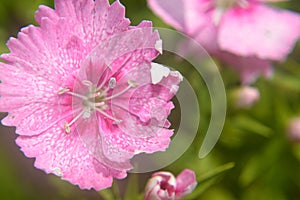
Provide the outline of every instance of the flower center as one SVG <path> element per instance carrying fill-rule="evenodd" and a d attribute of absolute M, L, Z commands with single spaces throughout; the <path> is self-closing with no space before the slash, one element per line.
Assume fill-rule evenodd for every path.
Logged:
<path fill-rule="evenodd" d="M 69 122 L 64 122 L 64 126 L 66 133 L 71 133 L 71 126 L 82 117 L 84 120 L 89 119 L 93 112 L 98 112 L 105 117 L 114 121 L 114 123 L 121 123 L 123 120 L 117 119 L 105 111 L 108 109 L 107 101 L 111 100 L 120 96 L 128 91 L 128 90 L 137 86 L 137 82 L 130 80 L 128 82 L 128 86 L 124 89 L 117 93 L 108 96 L 108 92 L 116 87 L 116 80 L 113 76 L 108 82 L 108 83 L 105 87 L 106 79 L 98 86 L 87 80 L 82 80 L 82 84 L 87 87 L 87 92 L 81 94 L 73 92 L 68 88 L 64 88 L 58 91 L 59 95 L 67 94 L 80 99 L 82 104 L 82 108 L 80 112 Z"/>
<path fill-rule="evenodd" d="M 236 5 L 242 7 L 247 7 L 249 3 L 248 4 L 248 0 L 214 0 L 215 4 L 216 7 L 219 8 L 227 9 L 231 7 Z"/>
<path fill-rule="evenodd" d="M 249 5 L 249 4 L 248 0 L 214 0 L 215 11 L 214 12 L 213 17 L 213 21 L 215 25 L 218 25 L 224 13 L 230 8 L 234 6 L 238 6 L 244 8 L 248 7 Z"/>

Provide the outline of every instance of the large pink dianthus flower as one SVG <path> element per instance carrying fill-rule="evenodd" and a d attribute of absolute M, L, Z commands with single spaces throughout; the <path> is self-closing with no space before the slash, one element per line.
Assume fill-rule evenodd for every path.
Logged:
<path fill-rule="evenodd" d="M 182 78 L 178 72 L 168 70 L 162 66 L 151 62 L 161 51 L 161 41 L 157 32 L 152 30 L 152 24 L 145 21 L 135 27 L 129 26 L 130 21 L 124 17 L 126 9 L 117 1 L 110 6 L 107 0 L 55 0 L 55 10 L 41 5 L 35 16 L 40 27 L 30 26 L 22 29 L 17 38 L 11 38 L 7 43 L 11 53 L 0 56 L 4 63 L 0 63 L 0 112 L 10 112 L 2 122 L 6 126 L 16 126 L 16 132 L 19 136 L 16 141 L 26 156 L 36 158 L 35 167 L 60 176 L 83 189 L 93 188 L 97 190 L 110 187 L 114 178 L 120 179 L 126 177 L 126 172 L 132 167 L 129 161 L 135 155 L 143 152 L 150 153 L 164 150 L 168 147 L 173 130 L 167 129 L 170 125 L 167 119 L 173 106 L 170 100 L 178 90 L 178 85 Z M 161 75 L 161 71 L 168 72 Z"/>
<path fill-rule="evenodd" d="M 277 2 L 281 0 L 171 0 L 167 1 L 163 0 L 148 0 L 151 9 L 168 23 L 183 32 L 195 39 L 211 54 L 240 72 L 243 83 L 251 83 L 261 74 L 269 77 L 272 73 L 272 61 L 284 61 L 293 48 L 300 35 L 300 15 L 296 13 L 265 5 L 261 2 Z"/>

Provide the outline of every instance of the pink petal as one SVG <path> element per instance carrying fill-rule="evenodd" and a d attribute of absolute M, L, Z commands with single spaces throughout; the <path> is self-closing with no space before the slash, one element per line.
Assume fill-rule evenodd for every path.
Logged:
<path fill-rule="evenodd" d="M 218 49 L 217 38 L 217 28 L 213 22 L 213 9 L 212 11 L 213 2 L 210 0 L 186 0 L 188 1 L 180 0 L 173 1 L 159 0 L 148 0 L 149 5 L 151 9 L 167 23 L 174 27 L 178 30 L 182 31 L 189 36 L 193 38 L 198 42 L 210 53 L 214 52 Z M 175 6 L 177 8 L 172 8 Z"/>
<path fill-rule="evenodd" d="M 288 0 L 257 0 L 255 1 L 266 2 L 281 2 L 290 1 Z"/>
<path fill-rule="evenodd" d="M 183 30 L 185 26 L 185 18 L 184 14 L 186 14 L 180 9 L 177 8 L 184 8 L 184 1 L 182 0 L 174 0 L 170 1 L 162 0 L 148 0 L 149 7 L 159 16 L 164 19 L 165 22 L 169 24 L 176 28 L 176 29 Z"/>
<path fill-rule="evenodd" d="M 11 38 L 7 44 L 11 52 L 10 54 L 5 54 L 0 57 L 10 64 L 18 67 L 18 71 L 20 72 L 20 77 L 25 72 L 41 78 L 56 84 L 56 85 L 60 85 L 62 83 L 61 79 L 67 75 L 71 70 L 66 67 L 68 65 L 62 65 L 63 60 L 58 54 L 57 45 L 53 49 L 49 48 L 48 39 L 44 38 L 49 38 L 47 34 L 44 30 L 36 27 L 30 26 L 30 27 L 23 29 L 21 33 L 18 34 L 18 39 Z M 51 35 L 54 32 L 50 32 Z M 43 20 L 47 20 L 47 18 Z"/>
<path fill-rule="evenodd" d="M 152 175 L 150 179 L 149 179 L 145 188 L 145 200 L 169 200 L 174 199 L 175 195 L 176 181 L 174 175 L 169 172 L 165 172 L 161 171 L 163 172 L 157 172 L 153 174 Z"/>
<path fill-rule="evenodd" d="M 35 18 L 39 25 L 40 24 L 41 26 L 42 22 L 43 17 L 44 18 L 48 18 L 53 21 L 55 22 L 58 21 L 58 16 L 55 10 L 52 9 L 46 6 L 41 5 L 38 10 L 35 14 Z"/>
<path fill-rule="evenodd" d="M 171 100 L 177 92 L 179 88 L 179 84 L 183 79 L 182 75 L 179 72 L 175 71 L 170 71 L 169 75 L 167 77 L 163 77 L 163 79 L 157 84 L 153 86 L 153 91 L 155 96 L 159 98 L 164 100 L 167 101 Z"/>
<path fill-rule="evenodd" d="M 260 59 L 256 57 L 243 57 L 235 55 L 230 53 L 224 52 L 219 52 L 217 55 L 218 58 L 225 63 L 239 72 L 241 77 L 242 84 L 250 84 L 254 82 L 260 75 L 264 75 L 267 78 L 271 76 L 273 71 L 271 62 L 267 60 Z"/>
<path fill-rule="evenodd" d="M 94 114 L 89 118 L 76 123 L 75 133 L 77 132 L 81 139 L 84 145 L 99 162 L 108 167 L 116 170 L 123 171 L 128 170 L 132 168 L 131 164 L 129 163 L 129 159 L 133 157 L 134 153 L 125 151 L 109 141 L 105 140 L 105 133 L 102 133 L 99 128 L 97 116 L 98 115 Z M 98 120 L 102 120 L 101 118 Z"/>
<path fill-rule="evenodd" d="M 156 137 L 140 137 L 136 136 L 136 137 L 132 136 L 132 134 L 127 134 L 121 131 L 118 127 L 118 125 L 111 126 L 111 122 L 108 122 L 104 120 L 101 120 L 100 123 L 101 128 L 101 132 L 105 138 L 106 141 L 112 144 L 114 144 L 118 146 L 118 148 L 126 150 L 128 152 L 133 152 L 136 154 L 142 152 L 152 153 L 157 151 L 161 151 L 165 150 L 168 146 L 171 140 L 170 141 L 170 137 L 173 133 L 173 130 L 170 130 L 162 128 L 160 130 L 155 136 Z M 146 131 L 148 130 L 143 130 Z"/>
<path fill-rule="evenodd" d="M 176 178 L 176 199 L 179 199 L 189 194 L 193 191 L 197 184 L 196 180 L 196 176 L 194 172 L 192 170 L 186 169 L 185 168 Z"/>
<path fill-rule="evenodd" d="M 137 81 L 138 85 L 137 87 L 130 90 L 119 98 L 113 99 L 112 102 L 112 111 L 117 119 L 123 120 L 118 125 L 125 133 L 131 135 L 135 137 L 148 137 L 156 135 L 156 133 L 160 131 L 161 127 L 164 127 L 167 122 L 167 117 L 170 113 L 170 111 L 173 107 L 173 104 L 163 100 L 174 95 L 178 90 L 171 91 L 172 86 L 177 87 L 178 82 L 177 78 L 170 75 L 165 79 L 170 79 L 169 82 L 165 80 L 165 85 L 171 87 L 169 88 L 164 88 L 164 85 L 152 85 L 149 72 L 150 72 L 150 66 L 144 65 L 127 72 L 122 78 L 118 80 L 121 83 L 126 81 L 124 80 L 132 80 Z M 115 93 L 123 90 L 123 87 L 115 89 Z M 126 88 L 129 83 L 125 83 Z M 147 70 L 149 75 L 147 77 Z M 169 96 L 167 95 L 172 94 Z"/>
<path fill-rule="evenodd" d="M 27 137 L 22 136 L 18 137 L 16 141 L 26 156 L 31 157 L 36 157 L 35 167 L 45 170 L 48 173 L 53 173 L 60 176 L 64 179 L 70 181 L 71 183 L 79 185 L 80 188 L 85 189 L 93 188 L 97 190 L 110 187 L 112 182 L 112 177 L 107 174 L 110 174 L 110 169 L 106 167 L 97 166 L 97 172 L 95 168 L 95 161 L 92 154 L 86 149 L 76 133 L 66 134 L 61 127 L 56 125 L 42 134 L 37 136 Z M 120 177 L 124 177 L 124 173 L 118 172 L 113 172 Z"/>
<path fill-rule="evenodd" d="M 55 106 L 50 104 L 40 103 L 33 103 L 35 104 L 25 105 L 10 112 L 7 117 L 2 120 L 3 125 L 10 126 L 17 126 L 16 133 L 20 135 L 29 136 L 37 135 L 47 130 L 63 119 L 63 116 L 67 117 L 70 107 L 66 107 L 57 105 Z"/>
<path fill-rule="evenodd" d="M 297 14 L 289 11 L 281 10 L 253 3 L 247 8 L 242 8 L 236 7 L 229 10 L 224 15 L 220 24 L 219 35 L 218 41 L 221 49 L 226 50 L 232 53 L 243 56 L 257 56 L 262 59 L 267 59 L 283 61 L 293 48 L 300 35 L 300 16 Z"/>
<path fill-rule="evenodd" d="M 159 40 L 159 36 L 157 31 L 152 32 L 152 28 L 148 27 L 141 26 L 136 28 L 125 31 L 112 37 L 99 45 L 89 56 L 95 57 L 99 57 L 104 60 L 105 64 L 109 65 L 112 69 L 112 74 L 117 73 L 118 76 L 123 76 L 123 74 L 127 74 L 127 70 L 132 70 L 132 68 L 143 64 L 151 61 L 157 56 L 159 52 L 156 48 L 157 41 Z M 146 21 L 143 25 L 148 24 Z"/>

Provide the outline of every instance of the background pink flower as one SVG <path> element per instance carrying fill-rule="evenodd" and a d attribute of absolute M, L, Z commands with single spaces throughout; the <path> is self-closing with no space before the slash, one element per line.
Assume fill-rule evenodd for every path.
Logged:
<path fill-rule="evenodd" d="M 295 43 L 299 39 L 300 33 L 300 16 L 294 12 L 277 9 L 277 8 L 264 5 L 262 1 L 254 0 L 237 0 L 233 1 L 229 0 L 174 0 L 170 1 L 158 0 L 148 0 L 150 8 L 165 21 L 179 30 L 196 39 L 210 54 L 215 56 L 223 62 L 239 71 L 243 83 L 252 83 L 260 73 L 268 77 L 272 74 L 271 61 L 284 61 L 286 57 L 291 51 Z M 182 8 L 177 10 L 175 6 Z M 263 1 L 270 2 L 270 0 L 265 0 Z"/>
<path fill-rule="evenodd" d="M 152 66 L 151 62 L 159 53 L 161 49 L 161 41 L 157 32 L 152 32 L 152 23 L 144 22 L 135 27 L 129 26 L 130 22 L 124 17 L 125 9 L 118 1 L 109 6 L 108 0 L 55 0 L 55 10 L 41 5 L 35 17 L 41 27 L 29 26 L 22 29 L 17 38 L 11 38 L 7 43 L 11 53 L 0 56 L 6 63 L 0 63 L 1 74 L 0 95 L 0 111 L 10 113 L 2 122 L 5 126 L 17 126 L 16 133 L 20 135 L 16 141 L 27 157 L 35 157 L 35 167 L 39 168 L 48 173 L 53 173 L 67 180 L 83 189 L 93 188 L 98 190 L 111 186 L 113 177 L 120 179 L 126 177 L 126 171 L 132 167 L 129 161 L 134 155 L 143 152 L 150 153 L 163 150 L 168 146 L 173 131 L 168 129 L 169 125 L 167 117 L 174 105 L 169 101 L 177 91 L 178 85 L 182 78 L 179 73 L 170 71 L 165 77 L 160 77 L 158 82 L 154 85 L 155 74 L 151 73 Z M 165 69 L 160 65 L 158 70 Z"/>

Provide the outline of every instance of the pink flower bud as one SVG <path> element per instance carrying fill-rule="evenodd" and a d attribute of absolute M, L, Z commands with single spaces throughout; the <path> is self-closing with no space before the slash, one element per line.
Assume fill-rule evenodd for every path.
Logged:
<path fill-rule="evenodd" d="M 176 193 L 175 195 L 176 199 L 180 199 L 191 193 L 195 188 L 197 184 L 196 179 L 195 173 L 191 170 L 187 169 L 185 169 L 177 176 L 176 181 Z"/>
<path fill-rule="evenodd" d="M 235 102 L 237 107 L 242 108 L 250 108 L 252 107 L 254 103 L 258 101 L 260 97 L 260 93 L 258 89 L 253 87 L 247 86 L 242 86 L 242 87 L 235 91 L 234 96 Z"/>
<path fill-rule="evenodd" d="M 176 200 L 180 199 L 189 194 L 193 191 L 197 184 L 195 174 L 193 171 L 186 169 L 180 173 L 176 179 L 175 179 L 174 175 L 168 172 L 160 172 L 154 173 L 150 179 L 149 179 L 145 189 L 145 200 L 172 200 L 176 199 Z"/>
<path fill-rule="evenodd" d="M 296 142 L 299 142 L 300 140 L 300 117 L 296 117 L 296 118 L 291 119 L 288 125 L 287 130 L 288 137 L 292 140 Z"/>

